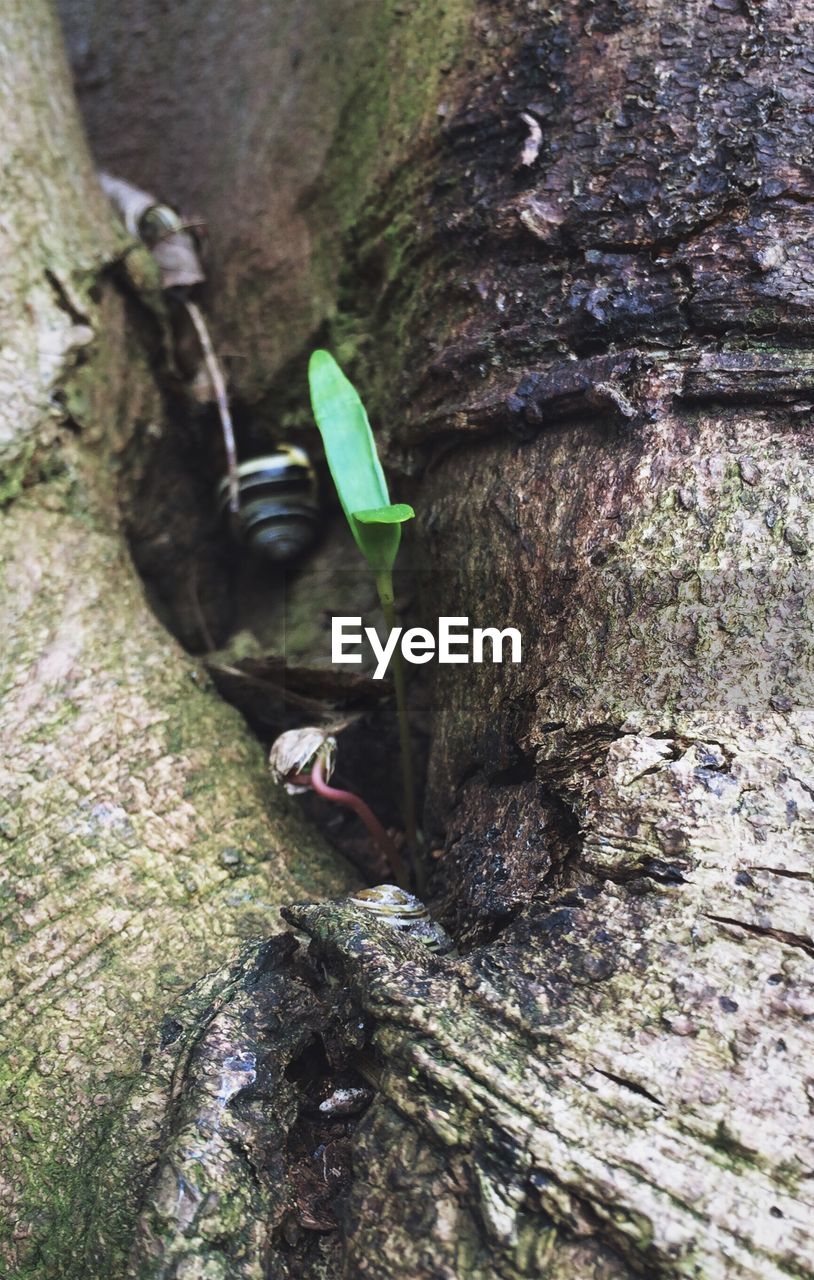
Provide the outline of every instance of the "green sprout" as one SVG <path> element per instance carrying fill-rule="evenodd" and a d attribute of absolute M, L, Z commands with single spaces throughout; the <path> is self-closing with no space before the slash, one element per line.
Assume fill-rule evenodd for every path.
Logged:
<path fill-rule="evenodd" d="M 395 628 L 394 592 L 392 572 L 401 539 L 401 524 L 415 516 L 413 508 L 406 504 L 391 504 L 386 481 L 366 412 L 358 394 L 328 350 L 316 350 L 309 361 L 309 382 L 313 412 L 323 440 L 327 461 L 344 512 L 354 539 L 373 572 L 387 628 Z M 404 818 L 408 848 L 416 857 L 416 826 L 411 749 L 406 707 L 404 672 L 400 653 L 397 648 L 393 660 L 393 676 L 396 695 L 401 755 Z"/>

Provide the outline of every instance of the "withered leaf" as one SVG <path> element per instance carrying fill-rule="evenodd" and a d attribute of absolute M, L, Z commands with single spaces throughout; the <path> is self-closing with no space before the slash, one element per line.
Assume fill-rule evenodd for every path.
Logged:
<path fill-rule="evenodd" d="M 243 712 L 249 719 L 277 733 L 302 724 L 304 719 L 332 733 L 340 732 L 393 693 L 392 682 L 328 667 L 288 666 L 284 657 L 270 655 L 260 659 L 251 657 L 227 664 L 212 661 L 205 663 L 221 695 Z"/>

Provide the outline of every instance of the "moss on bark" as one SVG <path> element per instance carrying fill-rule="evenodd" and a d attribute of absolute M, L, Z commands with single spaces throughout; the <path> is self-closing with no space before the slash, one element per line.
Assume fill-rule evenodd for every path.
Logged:
<path fill-rule="evenodd" d="M 73 105 L 57 27 L 47 5 L 16 5 L 6 17 L 1 83 L 8 206 L 3 226 L 4 396 L 5 509 L 0 522 L 0 570 L 3 584 L 2 707 L 2 1031 L 3 1271 L 10 1276 L 110 1277 L 121 1273 L 169 1098 L 170 1081 L 132 1103 L 145 1044 L 177 993 L 222 961 L 244 940 L 273 932 L 279 903 L 308 891 L 329 892 L 349 883 L 348 874 L 267 782 L 261 749 L 242 722 L 153 618 L 124 544 L 116 507 L 117 459 L 131 438 L 171 430 L 154 377 L 104 269 L 119 256 L 124 243 L 99 193 Z"/>

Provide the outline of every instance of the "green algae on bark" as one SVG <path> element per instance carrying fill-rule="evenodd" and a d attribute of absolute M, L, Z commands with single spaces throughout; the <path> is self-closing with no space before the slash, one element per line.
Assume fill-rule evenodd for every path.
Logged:
<path fill-rule="evenodd" d="M 15 188 L 3 226 L 4 386 L 2 417 L 6 504 L 0 520 L 0 560 L 4 605 L 2 738 L 2 984 L 2 1266 L 10 1277 L 82 1277 L 121 1275 L 169 1098 L 168 1086 L 132 1103 L 145 1043 L 181 990 L 224 959 L 246 938 L 263 938 L 274 931 L 278 904 L 303 891 L 332 892 L 349 883 L 348 874 L 266 782 L 263 754 L 238 715 L 222 703 L 198 668 L 162 630 L 150 612 L 118 525 L 115 460 L 135 433 L 166 430 L 162 400 L 140 345 L 126 326 L 124 305 L 101 275 L 126 246 L 101 196 L 82 136 L 56 27 L 48 5 L 14 5 L 6 23 L 0 86 L 8 180 Z M 241 850 L 238 868 L 222 859 L 227 847 Z"/>

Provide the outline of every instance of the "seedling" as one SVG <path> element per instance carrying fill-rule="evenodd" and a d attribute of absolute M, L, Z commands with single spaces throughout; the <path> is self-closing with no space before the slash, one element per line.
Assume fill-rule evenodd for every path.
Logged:
<path fill-rule="evenodd" d="M 275 782 L 283 785 L 289 794 L 299 794 L 310 788 L 324 800 L 352 809 L 361 819 L 389 870 L 401 885 L 405 880 L 405 870 L 395 843 L 363 799 L 355 793 L 328 785 L 336 760 L 337 746 L 336 737 L 316 727 L 304 727 L 284 732 L 272 744 L 269 757 L 269 769 Z"/>
<path fill-rule="evenodd" d="M 365 409 L 357 392 L 328 351 L 318 350 L 312 354 L 309 364 L 309 381 L 313 412 L 323 440 L 328 465 L 353 537 L 373 573 L 387 628 L 391 631 L 395 625 L 394 593 L 392 572 L 401 539 L 401 524 L 415 516 L 413 508 L 406 504 L 391 504 L 387 485 Z M 398 715 L 403 793 L 403 812 L 408 848 L 414 860 L 416 855 L 416 828 L 411 749 L 407 716 L 403 666 L 398 651 L 393 657 L 393 675 Z"/>
<path fill-rule="evenodd" d="M 310 786 L 316 794 L 325 800 L 350 809 L 357 814 L 369 832 L 375 846 L 383 857 L 388 868 L 400 884 L 404 883 L 405 873 L 403 865 L 395 844 L 371 809 L 361 797 L 352 792 L 330 786 L 326 781 L 323 762 L 318 757 L 314 762 L 310 772 L 294 775 L 291 781 L 297 784 Z"/>

